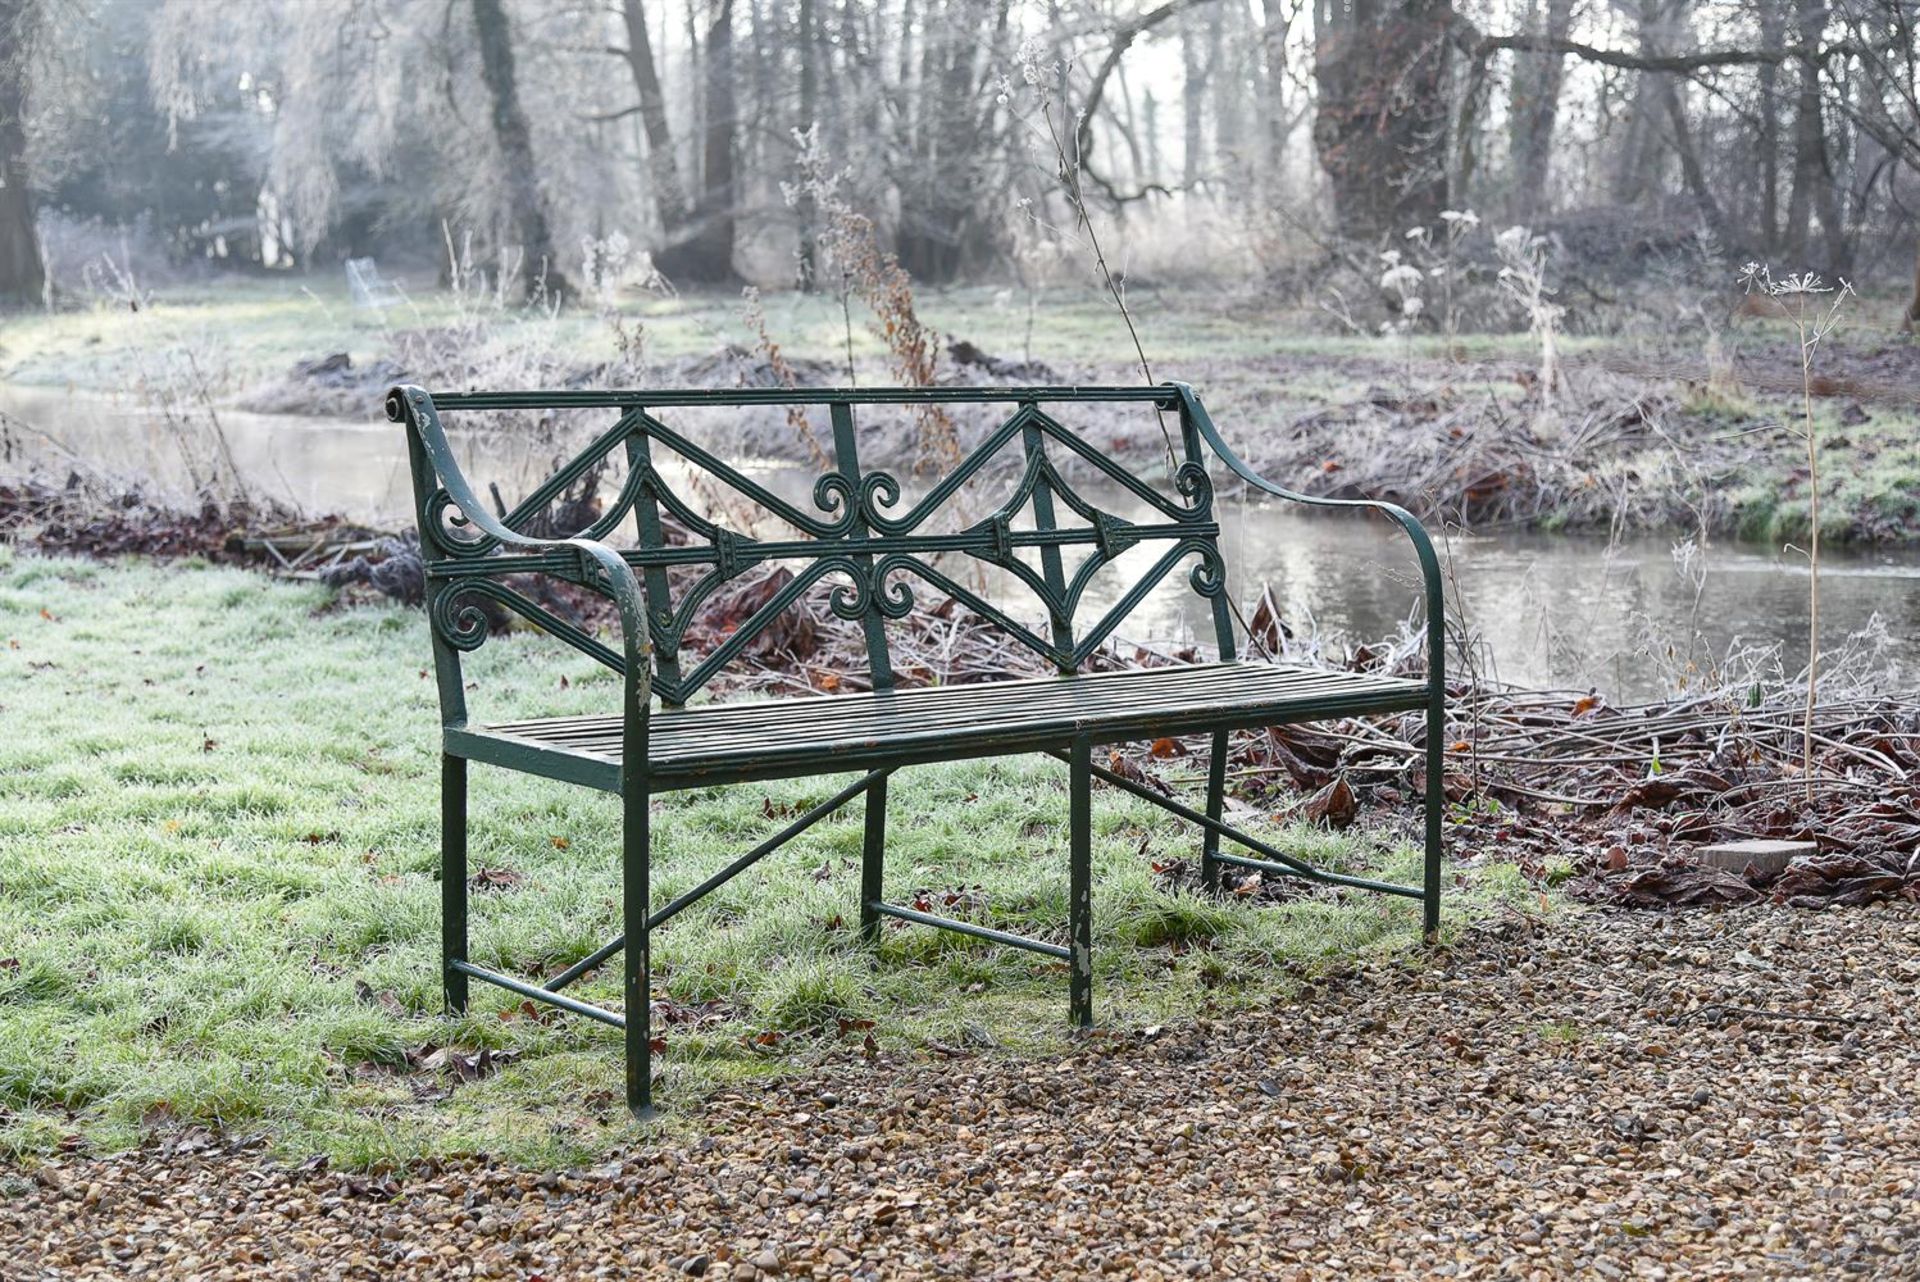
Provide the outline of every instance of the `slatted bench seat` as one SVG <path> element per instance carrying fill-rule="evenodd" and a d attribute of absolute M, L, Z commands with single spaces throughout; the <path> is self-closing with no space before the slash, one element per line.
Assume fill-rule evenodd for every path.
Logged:
<path fill-rule="evenodd" d="M 407 426 L 442 717 L 442 968 L 449 1007 L 464 1010 L 473 978 L 625 1030 L 627 1104 L 641 1117 L 652 1111 L 649 936 L 681 911 L 853 800 L 864 799 L 861 937 L 876 940 L 882 916 L 960 932 L 1068 961 L 1071 1023 L 1092 1024 L 1091 787 L 1096 780 L 1146 799 L 1200 828 L 1202 892 L 1216 891 L 1223 864 L 1418 899 L 1429 934 L 1439 925 L 1444 702 L 1442 585 L 1433 545 L 1414 517 L 1393 505 L 1300 496 L 1262 479 L 1231 452 L 1190 386 L 1155 387 L 540 392 L 439 395 L 406 385 L 389 393 L 388 415 Z M 1426 594 L 1428 674 L 1417 680 L 1238 659 L 1214 504 L 1215 468 L 1260 493 L 1311 506 L 1376 510 L 1410 536 Z M 884 897 L 886 786 L 894 771 L 929 762 L 1028 753 L 1050 754 L 1069 763 L 1068 940 L 1036 940 L 891 904 Z M 467 788 L 473 761 L 612 792 L 622 797 L 622 935 L 542 984 L 470 962 L 467 947 Z M 1416 887 L 1326 871 L 1223 822 L 1227 734 L 1233 730 L 1394 710 L 1426 715 L 1424 877 Z M 757 779 L 857 773 L 856 779 L 676 899 L 655 907 L 649 888 L 649 798 L 661 792 Z M 470 720 L 460 658 L 487 639 L 486 604 L 514 612 L 621 674 L 621 705 L 605 714 L 502 722 Z M 724 703 L 699 702 L 702 689 L 807 592 L 823 593 L 836 615 L 863 624 L 870 692 Z M 442 412 L 508 410 L 610 410 L 613 425 L 504 517 L 482 503 L 454 460 Z M 892 671 L 886 625 L 913 609 L 912 580 L 942 592 L 1046 659 L 1058 676 L 901 690 Z M 669 425 L 673 411 L 691 406 L 825 408 L 834 447 L 806 508 L 779 498 Z M 856 406 L 1010 405 L 1008 416 L 914 500 L 891 474 L 860 465 Z M 1218 661 L 1137 670 L 1085 672 L 1087 662 L 1151 590 L 1181 569 L 1212 620 Z M 1179 418 L 1164 474 L 1151 482 L 1118 464 L 1065 423 L 1062 411 L 1090 403 L 1140 405 Z M 1206 797 L 1192 807 L 1094 761 L 1093 746 L 1177 735 L 1210 735 Z M 802 567 L 706 655 L 684 653 L 689 629 L 717 586 L 772 561 Z M 617 646 L 551 613 L 512 585 L 525 574 L 548 575 L 608 595 L 619 617 Z M 534 537 L 558 497 L 618 456 L 626 467 L 618 497 L 573 538 Z M 657 460 L 660 449 L 796 535 L 734 529 L 688 503 Z M 997 568 L 1032 592 L 1047 618 L 1040 631 L 965 585 L 945 565 L 968 557 Z M 1087 627 L 1075 626 L 1094 578 L 1141 545 L 1160 553 Z M 563 990 L 619 953 L 623 955 L 623 1011 L 581 1002 Z M 1017 476 L 993 511 L 945 529 L 956 493 L 1007 472 Z M 1071 461 L 1131 502 L 1132 517 L 1104 510 L 1068 481 L 1060 462 Z M 692 535 L 669 542 L 662 517 L 669 515 Z M 612 532 L 630 522 L 634 545 L 615 548 Z"/>
<path fill-rule="evenodd" d="M 1424 681 L 1263 663 L 1232 662 L 940 687 L 696 706 L 652 715 L 647 768 L 656 788 L 706 785 L 1067 748 L 1080 734 L 1107 743 L 1361 714 L 1419 709 L 1427 699 Z M 618 792 L 623 723 L 618 716 L 554 718 L 488 725 L 453 736 L 468 759 L 517 766 L 552 777 L 577 781 Z"/>

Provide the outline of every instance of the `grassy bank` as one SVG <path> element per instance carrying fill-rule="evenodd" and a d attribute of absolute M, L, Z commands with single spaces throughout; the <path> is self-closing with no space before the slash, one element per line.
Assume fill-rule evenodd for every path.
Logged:
<path fill-rule="evenodd" d="M 273 278 L 166 287 L 136 310 L 114 300 L 64 311 L 0 314 L 0 382 L 117 391 L 127 389 L 147 352 L 158 342 L 202 343 L 213 350 L 210 374 L 232 388 L 280 375 L 291 363 L 345 350 L 360 365 L 390 354 L 393 333 L 488 321 L 487 343 L 533 343 L 574 353 L 582 363 L 612 359 L 618 339 L 604 311 L 573 305 L 552 316 L 457 303 L 442 291 L 423 287 L 410 303 L 382 313 L 353 307 L 343 287 L 330 281 Z M 1437 336 L 1415 338 L 1412 345 L 1304 329 L 1296 313 L 1274 309 L 1258 298 L 1186 297 L 1165 292 L 1138 295 L 1135 322 L 1161 377 L 1180 377 L 1173 366 L 1284 356 L 1303 360 L 1377 358 L 1387 366 L 1441 356 L 1448 346 Z M 1029 297 L 1024 291 L 975 286 L 922 292 L 916 300 L 920 318 L 940 334 L 971 341 L 995 357 L 1056 363 L 1064 374 L 1109 367 L 1126 380 L 1125 332 L 1110 302 L 1091 290 L 1049 289 Z M 753 348 L 739 293 L 719 290 L 666 297 L 629 291 L 611 314 L 643 334 L 649 356 L 664 363 L 709 355 L 725 342 Z M 763 297 L 767 328 L 788 356 L 844 369 L 848 333 L 839 299 L 833 295 L 784 292 Z M 1466 358 L 1526 357 L 1531 341 L 1523 334 L 1468 334 L 1454 340 L 1455 353 Z M 856 309 L 851 334 L 856 362 L 879 375 L 886 350 Z M 1604 340 L 1572 340 L 1575 352 L 1605 345 Z"/>
<path fill-rule="evenodd" d="M 541 1162 L 580 1158 L 626 1133 L 615 1037 L 585 1020 L 535 1020 L 504 994 L 479 985 L 467 1019 L 443 1017 L 437 976 L 436 721 L 422 618 L 394 608 L 338 608 L 325 592 L 224 569 L 42 560 L 0 549 L 0 902 L 0 1152 L 46 1151 L 70 1134 L 107 1147 L 189 1123 L 271 1136 L 290 1154 L 318 1150 L 357 1164 L 481 1149 Z M 860 820 L 856 806 L 675 921 L 655 942 L 657 998 L 668 1000 L 666 1100 L 685 1126 L 710 1084 L 862 1056 L 868 1028 L 881 1061 L 944 1044 L 1044 1052 L 1064 1034 L 1065 978 L 1047 961 L 916 928 L 891 928 L 874 958 L 853 940 Z M 1096 799 L 1096 996 L 1103 1022 L 1177 1022 L 1208 1005 L 1232 1007 L 1330 959 L 1405 951 L 1416 943 L 1415 907 L 1368 897 L 1257 908 L 1169 893 L 1155 884 L 1152 859 L 1191 854 L 1195 839 L 1150 808 L 1110 794 Z M 1063 935 L 1065 800 L 1059 767 L 1025 760 L 916 769 L 895 780 L 889 891 L 949 892 L 1011 929 Z M 475 959 L 512 971 L 557 970 L 617 932 L 614 811 L 607 798 L 484 769 L 475 776 L 473 865 L 490 887 L 475 894 Z M 687 888 L 791 812 L 829 795 L 841 781 L 825 779 L 676 794 L 660 801 L 654 892 L 664 898 Z M 614 687 L 585 661 L 516 633 L 470 659 L 476 707 L 530 715 L 607 707 Z M 1297 829 L 1284 838 L 1335 866 L 1413 878 L 1416 855 Z M 1495 867 L 1454 900 L 1454 926 L 1472 898 L 1519 892 L 1515 876 Z M 600 976 L 587 995 L 616 999 L 614 981 Z"/>
<path fill-rule="evenodd" d="M 1236 448 L 1277 479 L 1300 488 L 1384 496 L 1483 530 L 1502 526 L 1711 535 L 1777 544 L 1806 539 L 1808 508 L 1797 352 L 1784 321 L 1750 317 L 1718 324 L 1710 355 L 1706 323 L 1659 328 L 1644 322 L 1559 340 L 1565 383 L 1547 406 L 1537 392 L 1538 345 L 1524 333 L 1417 334 L 1406 339 L 1340 331 L 1328 317 L 1262 294 L 1200 295 L 1140 290 L 1134 319 L 1158 377 L 1195 382 Z M 110 395 L 163 419 L 205 403 L 376 419 L 385 380 L 405 374 L 439 385 L 515 386 L 607 378 L 669 386 L 724 384 L 767 375 L 756 334 L 732 292 L 664 296 L 630 291 L 614 308 L 565 307 L 555 315 L 456 299 L 431 287 L 383 315 L 354 307 L 331 281 L 276 279 L 169 287 L 133 308 L 122 302 L 0 318 L 0 383 Z M 1920 349 L 1891 333 L 1881 300 L 1866 300 L 1818 354 L 1815 416 L 1823 450 L 1823 537 L 1832 544 L 1920 542 Z M 1075 383 L 1136 381 L 1141 375 L 1112 304 L 1091 290 L 969 288 L 921 293 L 917 311 L 942 340 L 965 340 L 1018 370 L 974 377 Z M 802 383 L 846 382 L 848 322 L 834 296 L 782 293 L 764 299 L 765 331 Z M 850 332 L 857 381 L 871 385 L 895 380 L 884 347 L 856 308 Z M 288 378 L 293 365 L 343 351 L 368 378 L 343 385 Z M 1110 447 L 1144 465 L 1156 457 L 1158 433 L 1114 431 Z M 777 434 L 753 448 L 804 457 L 804 447 Z M 86 407 L 35 405 L 19 411 L 63 420 Z M 58 437 L 63 422 L 35 423 Z"/>

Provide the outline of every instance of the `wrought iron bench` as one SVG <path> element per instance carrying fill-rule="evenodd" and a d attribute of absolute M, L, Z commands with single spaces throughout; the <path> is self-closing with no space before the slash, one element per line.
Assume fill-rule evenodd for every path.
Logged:
<path fill-rule="evenodd" d="M 860 931 L 873 942 L 884 916 L 963 933 L 1068 962 L 1071 1023 L 1092 1024 L 1091 783 L 1098 778 L 1200 827 L 1203 886 L 1217 891 L 1222 864 L 1421 900 L 1427 933 L 1439 926 L 1444 695 L 1442 586 L 1432 542 L 1411 514 L 1388 504 L 1300 496 L 1260 478 L 1229 449 L 1190 386 L 1147 387 L 543 392 L 439 395 L 406 385 L 389 393 L 388 417 L 407 426 L 443 727 L 442 880 L 444 986 L 450 1008 L 464 1010 L 472 978 L 624 1030 L 627 1104 L 641 1117 L 652 1109 L 649 933 L 854 798 L 865 797 Z M 1254 491 L 1317 506 L 1374 509 L 1411 537 L 1424 580 L 1429 669 L 1422 681 L 1237 660 L 1209 459 Z M 1069 762 L 1068 940 L 1037 940 L 888 903 L 883 882 L 888 777 L 913 764 L 1033 752 Z M 467 787 L 472 761 L 617 793 L 622 800 L 622 935 L 542 984 L 485 969 L 468 960 Z M 1416 888 L 1328 872 L 1222 822 L 1228 731 L 1397 709 L 1426 712 L 1424 883 Z M 649 797 L 693 786 L 860 771 L 852 782 L 675 900 L 655 907 L 649 888 Z M 487 724 L 469 719 L 460 660 L 488 635 L 482 600 L 517 613 L 622 675 L 622 708 L 607 715 Z M 864 625 L 870 692 L 740 703 L 697 703 L 694 696 L 803 593 L 826 590 L 835 614 Z M 504 518 L 488 511 L 457 466 L 441 421 L 444 411 L 607 410 L 612 425 Z M 1061 675 L 980 685 L 896 689 L 886 625 L 912 609 L 911 578 L 949 595 L 1046 659 Z M 668 424 L 676 411 L 697 406 L 826 408 L 832 449 L 807 511 L 772 494 Z M 1010 415 L 922 496 L 906 501 L 898 478 L 860 464 L 856 408 L 879 405 L 930 408 L 964 403 L 1012 406 Z M 1152 588 L 1189 561 L 1187 579 L 1213 625 L 1218 661 L 1092 674 L 1081 670 Z M 1155 484 L 1120 466 L 1055 415 L 1091 402 L 1125 403 L 1177 417 L 1164 478 Z M 1094 761 L 1094 744 L 1207 733 L 1212 736 L 1205 800 L 1189 807 Z M 801 565 L 793 578 L 704 657 L 681 654 L 689 624 L 717 586 L 771 560 Z M 656 446 L 795 530 L 795 538 L 756 538 L 708 520 L 672 488 Z M 620 637 L 611 647 L 501 581 L 535 572 L 605 593 L 617 609 Z M 573 538 L 528 536 L 565 491 L 618 453 L 626 471 L 618 497 Z M 940 558 L 973 557 L 1013 576 L 1046 608 L 1041 632 L 955 580 Z M 1092 575 L 1132 547 L 1165 548 L 1089 628 L 1074 627 Z M 998 466 L 1019 478 L 986 518 L 944 531 L 936 518 L 962 488 Z M 624 1014 L 589 1004 L 563 990 L 622 952 Z M 1092 471 L 1146 517 L 1130 521 L 1093 505 L 1061 474 L 1061 459 Z M 635 546 L 618 550 L 603 540 L 631 520 Z M 692 533 L 679 543 L 663 535 L 663 515 Z M 1087 559 L 1070 575 L 1062 552 L 1083 547 Z"/>

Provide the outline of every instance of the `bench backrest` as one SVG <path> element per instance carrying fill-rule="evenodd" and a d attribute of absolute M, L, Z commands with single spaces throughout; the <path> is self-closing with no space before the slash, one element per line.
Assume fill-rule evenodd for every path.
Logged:
<path fill-rule="evenodd" d="M 507 528 L 552 537 L 610 538 L 630 526 L 635 546 L 622 552 L 646 587 L 655 660 L 654 693 L 670 706 L 683 703 L 721 672 L 804 594 L 823 591 L 834 614 L 863 623 L 871 681 L 879 689 L 894 682 L 886 624 L 914 608 L 914 580 L 985 618 L 1068 674 L 1081 667 L 1153 588 L 1178 571 L 1207 603 L 1222 655 L 1232 654 L 1232 639 L 1206 446 L 1176 388 L 1151 387 L 539 392 L 435 395 L 433 429 L 473 411 L 604 411 L 611 425 L 504 517 Z M 458 650 L 472 649 L 486 636 L 471 603 L 485 596 L 614 668 L 621 665 L 615 650 L 498 581 L 504 571 L 521 565 L 564 573 L 565 558 L 536 567 L 466 530 L 412 424 L 415 492 L 435 635 Z M 827 420 L 816 439 L 821 463 L 808 503 L 784 499 L 675 428 L 676 415 L 695 407 L 774 407 Z M 942 464 L 912 497 L 895 472 L 863 465 L 861 412 L 877 405 L 937 416 L 966 403 L 983 406 L 999 421 L 975 447 Z M 793 576 L 703 656 L 683 654 L 687 631 L 723 584 L 768 561 L 794 565 Z M 1118 463 L 1072 425 L 1076 407 L 1128 405 L 1145 426 L 1158 414 L 1170 449 L 1145 476 Z M 775 536 L 747 534 L 716 522 L 670 480 L 662 461 L 677 455 L 710 495 L 717 490 L 792 529 Z M 581 517 L 584 529 L 553 529 L 555 501 L 611 465 L 625 472 L 616 497 Z M 1000 568 L 1031 591 L 1044 624 L 990 601 L 970 584 L 962 556 Z M 1096 572 L 1142 544 L 1157 554 L 1092 618 L 1081 606 Z M 1067 474 L 1097 478 L 1100 489 L 1131 498 L 1131 518 L 1104 510 L 1075 487 Z M 972 483 L 965 520 L 952 517 L 956 497 Z M 666 531 L 676 521 L 688 534 L 671 542 Z M 1158 453 L 1161 434 L 1147 427 Z"/>

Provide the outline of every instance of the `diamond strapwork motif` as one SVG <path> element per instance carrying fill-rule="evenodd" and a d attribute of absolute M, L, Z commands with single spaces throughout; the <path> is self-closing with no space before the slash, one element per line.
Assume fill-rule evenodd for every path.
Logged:
<path fill-rule="evenodd" d="M 651 637 L 662 663 L 655 690 L 670 702 L 682 703 L 818 583 L 832 578 L 827 604 L 839 617 L 897 619 L 913 610 L 915 580 L 972 610 L 1063 669 L 1080 667 L 1146 595 L 1180 564 L 1190 562 L 1189 587 L 1210 598 L 1225 588 L 1211 484 L 1204 466 L 1189 460 L 1166 482 L 1151 484 L 1107 457 L 1035 404 L 1023 404 L 923 494 L 909 502 L 896 475 L 840 458 L 814 481 L 811 512 L 777 495 L 636 405 L 510 513 L 504 523 L 516 530 L 546 513 L 556 498 L 620 447 L 630 468 L 616 498 L 583 534 L 596 539 L 637 518 L 641 546 L 623 555 L 649 575 Z M 453 581 L 434 598 L 430 616 L 448 643 L 466 650 L 485 639 L 478 601 L 514 611 L 602 662 L 617 658 L 608 648 L 491 580 L 527 567 L 529 558 L 498 554 L 498 543 L 460 528 L 443 491 L 425 499 L 420 523 L 444 558 L 433 574 Z M 682 672 L 677 663 L 689 629 L 717 588 L 761 563 L 796 562 L 793 576 L 692 668 Z M 652 458 L 655 444 L 672 452 L 696 472 L 793 530 L 794 538 L 753 537 L 717 524 L 673 488 Z M 1001 568 L 1032 594 L 1054 627 L 1046 637 L 977 592 L 944 564 L 956 552 Z M 1100 570 L 1147 542 L 1166 546 L 1100 617 L 1076 634 L 1073 624 L 1090 583 Z M 987 516 L 957 531 L 939 528 L 964 488 L 1008 455 L 1020 459 L 1020 470 L 1005 500 Z M 1054 458 L 1070 461 L 1139 504 L 1143 515 L 1135 521 L 1098 507 L 1066 480 Z M 703 543 L 668 545 L 658 531 L 668 515 Z M 705 572 L 669 592 L 666 569 L 697 566 Z M 1084 556 L 1068 575 L 1062 553 L 1084 548 Z M 567 576 L 566 565 L 540 567 Z M 1041 559 L 1036 570 L 1022 553 Z"/>

